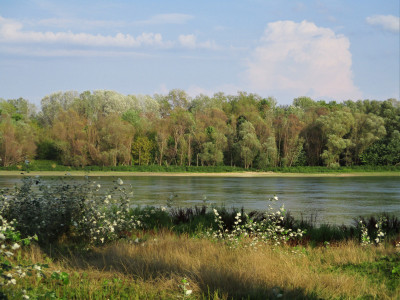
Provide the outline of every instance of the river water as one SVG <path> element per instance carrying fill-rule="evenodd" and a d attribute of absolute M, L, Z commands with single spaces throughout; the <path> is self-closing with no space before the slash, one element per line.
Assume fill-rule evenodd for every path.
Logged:
<path fill-rule="evenodd" d="M 273 204 L 278 208 L 282 203 L 295 217 L 316 218 L 317 223 L 346 224 L 353 224 L 353 219 L 361 215 L 365 216 L 374 215 L 384 212 L 400 217 L 400 177 L 256 177 L 252 178 L 220 177 L 199 177 L 193 176 L 177 177 L 138 176 L 134 177 L 123 177 L 124 185 L 131 186 L 134 192 L 134 203 L 138 205 L 166 206 L 167 200 L 173 194 L 173 206 L 187 207 L 202 206 L 205 196 L 208 205 L 243 208 L 247 211 L 256 210 L 266 210 L 271 203 L 267 200 L 277 194 L 279 201 Z M 116 177 L 90 177 L 102 186 L 105 192 L 115 184 Z M 20 183 L 20 178 L 7 176 L 2 176 L 0 180 L 0 188 L 13 186 Z M 57 184 L 57 178 L 49 177 L 42 177 L 41 181 L 47 181 L 51 184 Z M 83 177 L 72 177 L 68 180 L 80 181 Z"/>

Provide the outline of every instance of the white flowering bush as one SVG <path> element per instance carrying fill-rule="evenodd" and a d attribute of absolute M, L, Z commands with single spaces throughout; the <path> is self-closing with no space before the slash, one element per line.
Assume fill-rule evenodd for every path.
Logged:
<path fill-rule="evenodd" d="M 213 210 L 217 229 L 208 231 L 207 235 L 215 239 L 220 239 L 225 241 L 232 247 L 237 247 L 243 239 L 250 242 L 248 245 L 255 248 L 260 243 L 271 243 L 275 245 L 288 242 L 290 240 L 301 238 L 305 232 L 299 228 L 296 232 L 289 228 L 285 228 L 283 225 L 286 213 L 286 211 L 283 204 L 276 212 L 270 204 L 269 209 L 263 216 L 262 221 L 256 221 L 248 216 L 246 213 L 238 212 L 236 214 L 233 227 L 230 231 L 222 220 L 222 217 L 215 207 Z M 274 196 L 268 200 L 271 201 L 278 201 L 278 197 Z"/>
<path fill-rule="evenodd" d="M 366 246 L 371 244 L 371 241 L 369 236 L 367 227 L 366 226 L 363 221 L 364 220 L 360 220 L 359 222 L 359 226 L 361 231 L 361 235 L 360 242 L 362 246 Z"/>
<path fill-rule="evenodd" d="M 84 184 L 71 184 L 64 181 L 56 182 L 59 184 L 49 185 L 41 182 L 40 178 L 26 177 L 22 179 L 22 186 L 15 187 L 14 191 L 3 191 L 3 197 L 0 206 L 2 210 L 2 215 L 8 220 L 16 219 L 18 228 L 22 235 L 28 236 L 37 234 L 41 242 L 51 242 L 68 233 L 73 218 L 79 214 L 84 204 L 85 196 L 89 191 L 89 187 Z"/>
<path fill-rule="evenodd" d="M 105 195 L 96 196 L 95 194 L 91 193 L 84 199 L 82 207 L 79 214 L 74 216 L 72 220 L 73 233 L 93 244 L 101 244 L 116 239 L 125 235 L 135 228 L 141 227 L 141 223 L 138 217 L 135 216 L 131 204 L 133 192 L 124 187 L 122 179 L 118 178 L 114 187 Z M 94 182 L 90 184 L 96 188 L 95 192 L 102 187 Z"/>
<path fill-rule="evenodd" d="M 374 240 L 377 245 L 381 245 L 379 244 L 383 243 L 385 236 L 385 234 L 383 230 L 383 224 L 386 220 L 385 217 L 381 216 L 375 226 L 377 229 L 376 236 L 375 240 Z"/>
<path fill-rule="evenodd" d="M 367 226 L 366 221 L 362 218 L 360 218 L 358 222 L 358 226 L 360 231 L 360 244 L 363 246 L 367 246 L 373 244 L 377 246 L 381 245 L 384 242 L 386 235 L 384 228 L 385 223 L 388 221 L 385 215 L 381 215 L 377 221 L 375 218 L 372 218 L 373 222 L 369 221 L 369 226 Z M 372 224 L 375 223 L 375 225 Z"/>
<path fill-rule="evenodd" d="M 91 244 L 101 244 L 116 239 L 128 231 L 138 226 L 137 218 L 134 217 L 131 202 L 133 192 L 124 186 L 122 179 L 118 178 L 110 191 L 105 195 L 104 191 L 100 191 L 101 185 L 86 178 L 83 182 L 77 183 L 64 179 L 56 184 L 44 184 L 39 178 L 25 177 L 20 187 L 16 187 L 14 191 L 3 191 L 0 201 L 0 207 L 3 217 L 8 220 L 16 220 L 18 229 L 24 237 L 37 234 L 40 243 L 46 243 L 53 242 L 65 237 L 71 240 L 80 241 Z"/>
<path fill-rule="evenodd" d="M 37 240 L 37 236 L 22 238 L 19 232 L 15 227 L 16 223 L 15 220 L 9 222 L 0 214 L 0 288 L 9 285 L 13 285 L 17 284 L 17 280 L 33 273 L 37 270 L 38 266 L 34 264 L 18 263 L 18 261 L 15 257 L 22 247 L 29 245 L 32 239 Z M 39 277 L 43 274 L 40 272 L 36 272 Z"/>

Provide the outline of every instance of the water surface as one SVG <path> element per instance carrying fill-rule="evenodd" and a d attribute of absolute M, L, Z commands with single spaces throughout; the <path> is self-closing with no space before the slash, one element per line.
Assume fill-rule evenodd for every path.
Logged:
<path fill-rule="evenodd" d="M 400 177 L 276 177 L 258 177 L 250 178 L 220 177 L 197 177 L 193 176 L 183 177 L 167 177 L 145 176 L 141 177 L 123 177 L 124 184 L 132 186 L 134 193 L 133 199 L 135 204 L 144 205 L 165 206 L 170 195 L 174 194 L 173 201 L 174 206 L 188 207 L 202 204 L 205 195 L 209 204 L 223 205 L 228 208 L 235 207 L 239 208 L 244 207 L 246 211 L 255 210 L 266 210 L 270 203 L 267 199 L 276 194 L 280 200 L 275 206 L 284 203 L 286 208 L 296 217 L 305 216 L 303 217 L 317 216 L 317 223 L 352 224 L 354 218 L 361 215 L 366 216 L 386 212 L 400 217 Z M 115 177 L 89 177 L 102 185 L 105 191 L 114 186 Z M 20 183 L 20 178 L 7 176 L 8 177 L 0 177 L 0 187 L 10 186 Z M 57 178 L 41 177 L 42 181 L 47 181 L 51 184 L 57 184 Z M 82 177 L 71 177 L 70 180 L 77 181 L 83 180 Z"/>

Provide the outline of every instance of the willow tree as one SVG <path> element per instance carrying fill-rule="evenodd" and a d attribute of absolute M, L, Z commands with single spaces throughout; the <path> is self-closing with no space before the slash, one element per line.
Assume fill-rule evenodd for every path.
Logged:
<path fill-rule="evenodd" d="M 131 162 L 131 155 L 132 143 L 135 131 L 132 125 L 121 119 L 116 113 L 105 116 L 102 116 L 88 128 L 88 135 L 90 130 L 88 149 L 90 154 L 90 158 L 96 163 L 94 164 L 111 166 L 122 165 L 129 165 Z"/>
<path fill-rule="evenodd" d="M 244 167 L 247 169 L 252 165 L 255 158 L 259 152 L 261 145 L 259 141 L 255 132 L 254 126 L 248 121 L 243 121 L 239 126 L 238 139 L 237 146 L 239 153 L 241 159 L 242 159 Z"/>
<path fill-rule="evenodd" d="M 334 111 L 327 115 L 322 116 L 317 120 L 321 127 L 321 129 L 326 140 L 325 149 L 321 155 L 322 158 L 327 166 L 331 167 L 335 167 L 340 165 L 339 161 L 340 157 L 351 144 L 351 140 L 345 136 L 350 133 L 351 128 L 354 126 L 355 120 L 353 116 L 350 112 L 345 111 Z"/>
<path fill-rule="evenodd" d="M 36 148 L 35 142 L 36 136 L 35 132 L 32 126 L 22 121 L 17 121 L 13 120 L 10 116 L 6 115 L 2 115 L 0 125 L 0 165 L 7 167 L 8 166 L 23 162 L 25 159 L 34 157 Z"/>
<path fill-rule="evenodd" d="M 60 149 L 61 153 L 60 157 L 63 164 L 65 165 L 80 166 L 84 166 L 90 163 L 87 146 L 88 146 L 88 139 L 86 130 L 87 126 L 87 119 L 84 117 L 79 115 L 76 111 L 70 109 L 68 110 L 59 112 L 54 120 L 54 123 L 52 127 L 52 136 L 56 142 L 58 148 Z"/>
<path fill-rule="evenodd" d="M 188 161 L 188 165 L 190 165 L 193 133 L 193 126 L 195 125 L 192 114 L 182 108 L 178 107 L 171 112 L 170 120 L 171 122 L 171 128 L 172 134 L 174 141 L 174 147 L 175 159 L 181 166 L 185 164 L 186 158 Z"/>
<path fill-rule="evenodd" d="M 360 161 L 360 155 L 369 147 L 375 142 L 382 138 L 386 135 L 386 130 L 384 124 L 384 119 L 378 116 L 371 114 L 364 114 L 356 113 L 354 116 L 355 122 L 350 134 L 349 139 L 352 141 L 348 149 L 346 157 L 348 164 L 359 163 Z"/>

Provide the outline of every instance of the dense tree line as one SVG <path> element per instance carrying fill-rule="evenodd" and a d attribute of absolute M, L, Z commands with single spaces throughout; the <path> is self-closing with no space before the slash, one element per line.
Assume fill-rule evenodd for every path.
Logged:
<path fill-rule="evenodd" d="M 395 165 L 400 163 L 400 101 L 393 99 L 383 101 L 367 100 L 336 102 L 315 101 L 307 97 L 296 98 L 290 106 L 277 105 L 275 98 L 263 98 L 257 95 L 240 92 L 235 96 L 217 93 L 212 97 L 201 95 L 191 99 L 184 91 L 175 89 L 164 95 L 145 96 L 123 95 L 113 91 L 60 92 L 44 97 L 41 102 L 41 111 L 36 112 L 34 105 L 22 98 L 7 100 L 0 99 L 0 165 L 9 166 L 31 158 L 56 160 L 65 165 L 78 166 L 92 165 L 109 166 L 138 164 L 181 165 L 227 165 L 257 168 L 304 165 L 316 166 L 321 165 L 332 167 L 343 165 Z"/>

